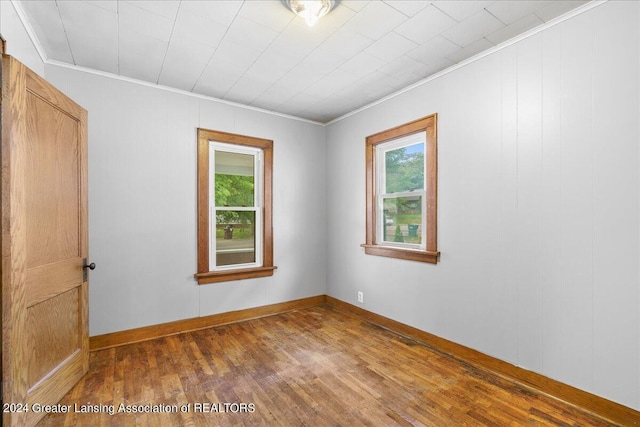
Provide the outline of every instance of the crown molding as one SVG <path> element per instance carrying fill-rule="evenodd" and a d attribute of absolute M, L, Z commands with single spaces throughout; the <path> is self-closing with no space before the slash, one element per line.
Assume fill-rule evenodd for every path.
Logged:
<path fill-rule="evenodd" d="M 325 123 L 326 126 L 330 125 L 369 109 L 401 95 L 423 85 L 446 75 L 504 49 L 527 38 L 531 37 L 556 25 L 572 18 L 596 7 L 608 2 L 610 0 L 593 0 L 564 14 L 508 40 L 445 69 L 384 97 Z"/>
<path fill-rule="evenodd" d="M 175 88 L 115 74 L 54 60 L 48 58 L 42 45 L 36 35 L 28 20 L 20 2 L 16 0 L 11 1 L 23 26 L 42 61 L 46 65 L 56 66 L 125 82 L 170 92 L 226 105 L 247 110 L 271 115 L 279 117 L 321 126 L 326 124 L 316 121 L 261 108 L 209 96 Z"/>
<path fill-rule="evenodd" d="M 274 111 L 213 97 L 136 79 L 49 59 L 28 20 L 22 6 L 18 0 L 10 0 L 14 7 L 27 33 L 44 64 L 61 67 L 135 84 L 214 102 L 234 107 L 325 127 L 372 108 L 437 79 L 504 49 L 510 46 L 608 2 L 610 0 L 593 0 L 541 25 L 469 58 L 384 97 L 329 121 L 324 123 Z"/>

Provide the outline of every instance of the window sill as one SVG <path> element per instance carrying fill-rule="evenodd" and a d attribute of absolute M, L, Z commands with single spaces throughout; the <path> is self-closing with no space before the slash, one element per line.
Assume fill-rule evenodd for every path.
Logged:
<path fill-rule="evenodd" d="M 197 280 L 199 285 L 221 282 L 237 280 L 272 276 L 274 270 L 278 268 L 275 265 L 270 267 L 262 267 L 243 269 L 230 270 L 211 272 L 197 273 L 193 275 Z"/>
<path fill-rule="evenodd" d="M 365 248 L 365 253 L 371 255 L 383 256 L 393 258 L 436 264 L 439 260 L 440 252 L 435 252 L 402 248 L 388 246 L 361 244 L 361 247 Z"/>

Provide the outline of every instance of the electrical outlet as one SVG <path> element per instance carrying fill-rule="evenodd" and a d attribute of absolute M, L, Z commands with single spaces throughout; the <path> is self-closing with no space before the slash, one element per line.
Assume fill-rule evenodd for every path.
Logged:
<path fill-rule="evenodd" d="M 359 303 L 363 303 L 363 293 L 362 291 L 358 291 L 358 301 Z"/>

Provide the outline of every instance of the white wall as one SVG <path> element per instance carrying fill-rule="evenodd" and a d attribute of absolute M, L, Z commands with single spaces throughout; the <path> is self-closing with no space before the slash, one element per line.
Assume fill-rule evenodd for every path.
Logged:
<path fill-rule="evenodd" d="M 45 78 L 89 111 L 89 234 L 90 260 L 98 265 L 90 279 L 90 334 L 96 335 L 177 320 L 277 303 L 326 293 L 325 130 L 323 126 L 98 75 L 43 63 L 11 3 L 0 0 L 0 32 L 7 41 L 8 52 Z M 192 275 L 196 272 L 196 131 L 198 127 L 247 135 L 274 140 L 273 202 L 274 262 L 278 268 L 272 277 L 198 286 Z"/>
<path fill-rule="evenodd" d="M 12 3 L 4 0 L 0 0 L 0 33 L 6 41 L 7 54 L 12 55 L 38 74 L 44 76 L 44 64 L 23 25 Z"/>
<path fill-rule="evenodd" d="M 91 274 L 90 291 L 90 334 L 95 335 L 166 322 L 282 302 L 326 293 L 325 232 L 325 130 L 323 126 L 277 116 L 52 65 L 46 65 L 46 78 L 89 111 L 89 204 L 90 260 L 98 265 Z M 274 260 L 278 268 L 272 277 L 198 286 L 193 278 L 196 268 L 196 131 L 198 127 L 242 134 L 274 140 Z"/>
<path fill-rule="evenodd" d="M 640 410 L 639 173 L 639 2 L 609 2 L 369 109 L 327 126 L 328 294 L 357 306 L 357 291 L 364 291 L 364 308 Z M 438 198 L 440 263 L 436 265 L 365 255 L 359 245 L 365 241 L 364 147 L 366 136 L 435 112 L 438 116 L 439 176 Z"/>
<path fill-rule="evenodd" d="M 365 308 L 640 410 L 639 171 L 639 101 L 640 11 L 638 2 L 610 2 L 375 107 L 328 126 L 323 127 L 41 63 L 10 2 L 0 1 L 0 32 L 8 41 L 9 52 L 66 92 L 90 111 L 90 252 L 98 267 L 91 275 L 91 335 L 295 299 L 325 293 L 355 304 L 358 289 L 365 292 Z M 192 277 L 196 267 L 195 188 L 195 130 L 197 126 L 275 139 L 274 203 L 275 261 L 279 268 L 271 278 L 197 286 Z M 439 246 L 443 257 L 437 266 L 364 255 L 359 245 L 364 241 L 364 137 L 433 112 L 439 113 Z"/>

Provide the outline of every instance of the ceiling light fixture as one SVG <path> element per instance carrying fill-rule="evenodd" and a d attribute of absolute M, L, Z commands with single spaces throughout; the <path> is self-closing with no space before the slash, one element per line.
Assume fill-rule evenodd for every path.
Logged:
<path fill-rule="evenodd" d="M 283 0 L 287 7 L 292 10 L 295 14 L 304 18 L 309 27 L 313 26 L 319 19 L 331 11 L 335 6 L 337 2 L 334 0 Z"/>

